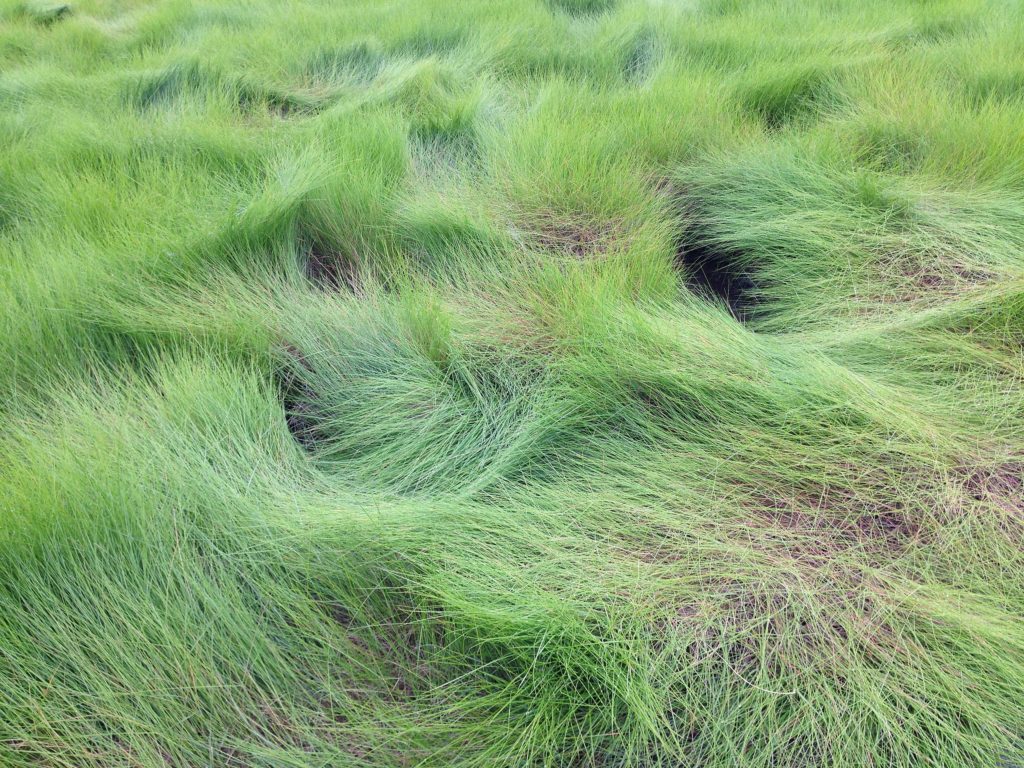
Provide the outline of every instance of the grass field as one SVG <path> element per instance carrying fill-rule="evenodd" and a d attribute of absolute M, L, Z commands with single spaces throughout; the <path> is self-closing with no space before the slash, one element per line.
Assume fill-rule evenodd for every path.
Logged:
<path fill-rule="evenodd" d="M 1024 5 L 1006 0 L 228 0 L 75 0 L 69 5 L 0 0 L 0 766 L 13 768 L 425 766 L 1011 768 L 1024 759 Z"/>

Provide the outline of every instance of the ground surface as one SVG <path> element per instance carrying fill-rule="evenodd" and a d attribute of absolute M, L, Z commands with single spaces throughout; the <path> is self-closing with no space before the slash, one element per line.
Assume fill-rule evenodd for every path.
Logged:
<path fill-rule="evenodd" d="M 0 34 L 0 766 L 124 766 L 1007 766 L 1024 758 L 1024 11 L 1017 1 L 520 0 L 465 2 L 80 2 L 48 6 L 1 1 Z"/>

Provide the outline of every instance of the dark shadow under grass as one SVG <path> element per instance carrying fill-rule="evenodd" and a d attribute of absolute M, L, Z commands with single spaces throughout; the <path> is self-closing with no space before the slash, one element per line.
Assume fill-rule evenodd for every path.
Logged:
<path fill-rule="evenodd" d="M 738 257 L 713 246 L 696 243 L 692 245 L 680 245 L 676 261 L 683 273 L 687 288 L 710 301 L 723 304 L 737 320 L 743 322 L 750 318 L 757 308 L 757 285 L 749 270 L 740 266 Z"/>

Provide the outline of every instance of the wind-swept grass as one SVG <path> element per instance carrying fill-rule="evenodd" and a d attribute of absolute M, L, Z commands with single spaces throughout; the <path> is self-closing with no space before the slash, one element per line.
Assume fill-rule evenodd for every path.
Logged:
<path fill-rule="evenodd" d="M 124 766 L 751 766 L 1013 767 L 1024 760 L 1024 81 L 1024 8 L 1006 0 L 919 2 L 549 0 L 378 2 L 0 3 L 0 766 Z"/>

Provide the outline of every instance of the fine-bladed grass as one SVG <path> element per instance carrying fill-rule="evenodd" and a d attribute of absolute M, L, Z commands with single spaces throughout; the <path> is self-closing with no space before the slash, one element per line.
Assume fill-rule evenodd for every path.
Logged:
<path fill-rule="evenodd" d="M 80 1 L 49 4 L 0 0 L 0 766 L 15 768 L 462 766 L 1011 768 L 1024 763 L 1024 10 L 1017 0 L 608 0 Z"/>

